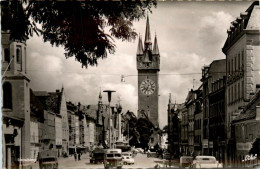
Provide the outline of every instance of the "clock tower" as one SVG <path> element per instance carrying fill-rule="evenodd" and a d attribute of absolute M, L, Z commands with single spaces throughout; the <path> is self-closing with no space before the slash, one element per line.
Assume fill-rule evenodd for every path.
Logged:
<path fill-rule="evenodd" d="M 160 69 L 160 58 L 156 34 L 154 40 L 153 49 L 152 47 L 151 34 L 150 32 L 149 17 L 147 17 L 146 29 L 144 43 L 144 47 L 143 45 L 141 37 L 139 35 L 139 39 L 137 51 L 137 59 L 138 81 L 138 117 L 146 117 L 153 123 L 155 127 L 159 127 L 159 123 L 158 114 L 159 108 L 158 104 L 159 100 L 158 95 L 159 97 L 159 92 L 158 73 Z"/>

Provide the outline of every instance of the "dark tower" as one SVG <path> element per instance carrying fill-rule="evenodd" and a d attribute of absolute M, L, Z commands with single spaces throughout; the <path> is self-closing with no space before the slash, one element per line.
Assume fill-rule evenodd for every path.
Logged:
<path fill-rule="evenodd" d="M 145 117 L 149 118 L 154 125 L 155 127 L 159 127 L 159 121 L 158 116 L 159 106 L 158 107 L 159 98 L 158 100 L 159 92 L 158 73 L 160 69 L 160 56 L 157 42 L 157 38 L 156 35 L 154 41 L 153 50 L 152 47 L 151 34 L 150 32 L 149 17 L 147 17 L 146 30 L 145 34 L 144 47 L 143 49 L 143 46 L 141 37 L 139 37 L 138 47 L 137 52 L 137 59 L 138 81 L 138 117 Z"/>

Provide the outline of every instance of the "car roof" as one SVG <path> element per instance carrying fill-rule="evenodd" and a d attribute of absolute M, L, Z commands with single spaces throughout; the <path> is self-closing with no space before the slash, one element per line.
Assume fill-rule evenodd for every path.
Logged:
<path fill-rule="evenodd" d="M 197 157 L 200 158 L 216 158 L 213 156 L 196 156 L 197 159 Z"/>
<path fill-rule="evenodd" d="M 196 156 L 195 159 L 217 159 L 213 156 Z"/>

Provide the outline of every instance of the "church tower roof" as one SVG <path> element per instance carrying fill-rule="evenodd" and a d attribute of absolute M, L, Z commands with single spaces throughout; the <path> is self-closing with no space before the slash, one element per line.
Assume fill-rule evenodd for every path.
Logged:
<path fill-rule="evenodd" d="M 153 50 L 153 54 L 159 54 L 159 50 L 157 40 L 157 36 L 155 35 L 154 45 Z"/>
<path fill-rule="evenodd" d="M 100 102 L 102 99 L 101 91 L 100 90 L 99 97 Z"/>
<path fill-rule="evenodd" d="M 149 16 L 147 16 L 146 29 L 145 36 L 144 45 L 145 43 L 145 48 L 149 47 L 151 51 L 152 40 L 151 42 L 151 39 L 150 24 L 149 23 Z"/>
<path fill-rule="evenodd" d="M 143 55 L 143 46 L 141 37 L 139 34 L 139 39 L 137 51 L 137 55 Z"/>

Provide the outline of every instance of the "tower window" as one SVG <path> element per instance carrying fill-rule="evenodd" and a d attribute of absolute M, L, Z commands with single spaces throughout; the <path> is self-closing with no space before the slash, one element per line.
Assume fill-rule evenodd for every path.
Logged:
<path fill-rule="evenodd" d="M 4 52 L 4 60 L 9 63 L 10 61 L 10 54 L 9 49 L 5 49 Z"/>
<path fill-rule="evenodd" d="M 12 108 L 12 87 L 10 83 L 8 82 L 7 82 L 3 84 L 3 108 L 13 109 Z"/>
<path fill-rule="evenodd" d="M 17 63 L 21 63 L 21 50 L 22 49 L 18 48 L 16 50 L 16 57 Z"/>

